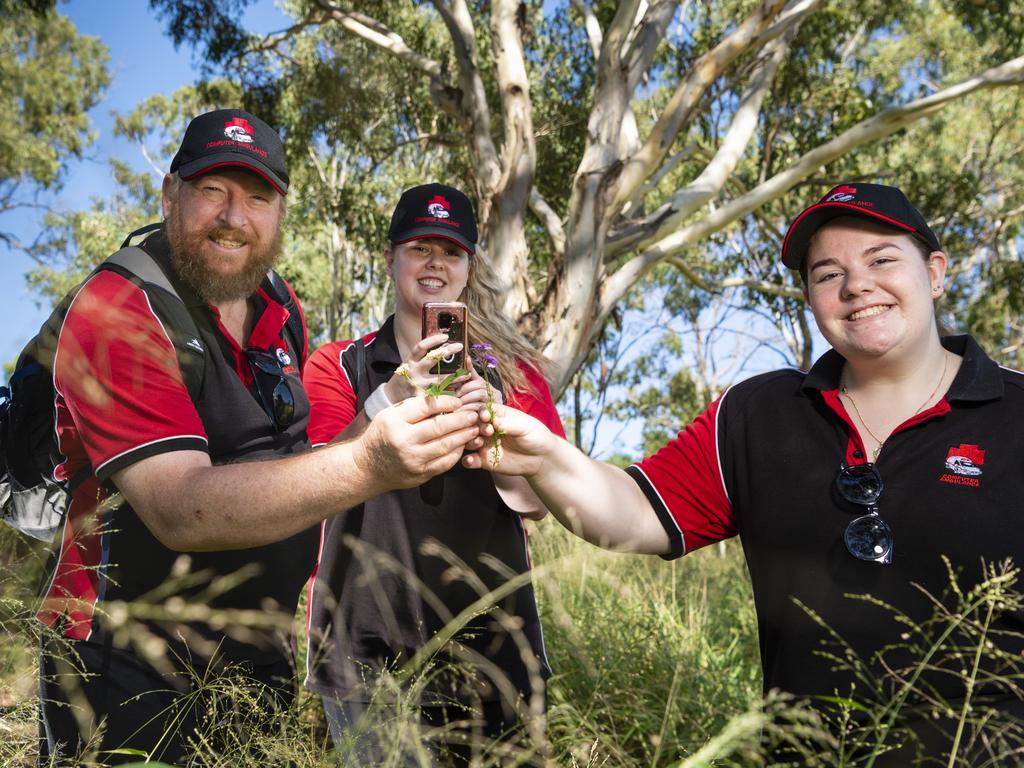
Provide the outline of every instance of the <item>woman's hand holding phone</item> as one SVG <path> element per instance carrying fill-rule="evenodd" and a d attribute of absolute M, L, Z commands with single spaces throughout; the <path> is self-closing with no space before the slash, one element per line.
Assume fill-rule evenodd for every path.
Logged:
<path fill-rule="evenodd" d="M 392 403 L 421 394 L 423 389 L 437 381 L 438 376 L 436 372 L 437 363 L 433 356 L 428 356 L 432 352 L 439 349 L 442 355 L 456 355 L 464 349 L 461 342 L 448 343 L 448 336 L 444 333 L 437 333 L 424 338 L 413 347 L 408 358 L 402 363 L 408 372 L 408 377 L 395 373 L 385 385 L 388 398 Z M 469 375 L 456 379 L 453 383 L 453 388 L 457 391 L 461 384 L 469 380 Z"/>

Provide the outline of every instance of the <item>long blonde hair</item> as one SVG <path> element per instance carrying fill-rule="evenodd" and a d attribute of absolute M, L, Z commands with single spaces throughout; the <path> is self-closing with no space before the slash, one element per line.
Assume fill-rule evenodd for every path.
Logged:
<path fill-rule="evenodd" d="M 506 289 L 498 275 L 484 255 L 478 250 L 471 258 L 467 283 L 461 297 L 469 309 L 469 336 L 471 344 L 488 343 L 492 348 L 487 352 L 497 359 L 497 372 L 505 386 L 506 400 L 509 390 L 528 391 L 533 390 L 516 361 L 524 363 L 546 378 L 544 359 L 532 344 L 521 334 L 516 325 L 505 313 L 499 304 L 499 298 L 505 294 Z"/>

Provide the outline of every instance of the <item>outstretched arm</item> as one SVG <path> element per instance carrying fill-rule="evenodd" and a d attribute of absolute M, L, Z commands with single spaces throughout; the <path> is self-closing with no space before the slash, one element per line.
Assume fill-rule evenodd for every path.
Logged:
<path fill-rule="evenodd" d="M 410 398 L 385 411 L 356 438 L 288 458 L 213 466 L 206 452 L 177 450 L 143 459 L 112 475 L 112 480 L 156 538 L 171 549 L 182 551 L 224 550 L 259 546 L 289 537 L 331 515 L 393 489 L 415 487 L 457 463 L 465 447 L 479 445 L 477 414 L 466 410 L 453 412 L 460 404 L 456 397 L 426 398 Z"/>
<path fill-rule="evenodd" d="M 566 441 L 553 435 L 542 423 L 528 415 L 509 407 L 495 406 L 495 422 L 485 430 L 496 428 L 501 432 L 500 458 L 494 463 L 489 443 L 463 459 L 465 467 L 490 469 L 494 473 L 524 476 L 545 505 L 565 527 L 588 541 L 604 548 L 641 553 L 664 554 L 670 552 L 670 540 L 655 511 L 637 484 L 622 470 L 588 457 Z M 487 419 L 486 410 L 480 416 Z"/>

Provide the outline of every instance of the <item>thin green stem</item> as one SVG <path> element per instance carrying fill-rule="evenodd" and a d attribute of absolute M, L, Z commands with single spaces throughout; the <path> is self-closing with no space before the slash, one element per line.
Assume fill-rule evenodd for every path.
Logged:
<path fill-rule="evenodd" d="M 970 675 L 967 680 L 966 691 L 949 758 L 948 768 L 953 768 L 963 734 L 968 712 L 971 705 L 973 690 L 976 683 L 981 661 L 984 644 L 991 622 L 994 609 L 993 601 L 989 601 L 988 608 L 983 625 L 983 630 L 978 642 Z"/>

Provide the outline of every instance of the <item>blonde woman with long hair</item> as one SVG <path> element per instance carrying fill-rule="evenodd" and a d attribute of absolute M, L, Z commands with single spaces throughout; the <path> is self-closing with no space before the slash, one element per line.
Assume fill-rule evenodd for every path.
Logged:
<path fill-rule="evenodd" d="M 385 671 L 407 662 L 459 614 L 530 567 L 524 518 L 547 514 L 524 480 L 456 467 L 422 487 L 385 494 L 324 522 L 319 564 L 310 595 L 310 649 L 306 685 L 322 696 L 335 744 L 348 751 L 347 765 L 373 765 L 383 760 L 381 739 L 358 734 L 359 720 L 371 699 L 380 701 L 380 681 Z M 438 357 L 465 354 L 461 341 L 440 333 L 421 338 L 424 303 L 462 301 L 468 308 L 468 339 L 481 363 L 450 385 L 467 408 L 502 401 L 534 416 L 564 436 L 537 352 L 499 310 L 500 283 L 477 245 L 477 229 L 470 200 L 456 188 L 430 183 L 404 192 L 393 215 L 385 257 L 395 296 L 395 311 L 378 330 L 358 340 L 332 342 L 315 351 L 305 369 L 304 380 L 313 407 L 309 431 L 313 444 L 329 442 L 342 433 L 361 429 L 381 410 L 437 382 Z M 429 753 L 464 765 L 485 745 L 496 740 L 534 743 L 543 740 L 544 680 L 550 675 L 532 585 L 528 581 L 508 596 L 483 606 L 441 647 L 419 699 L 421 721 L 430 728 Z"/>

